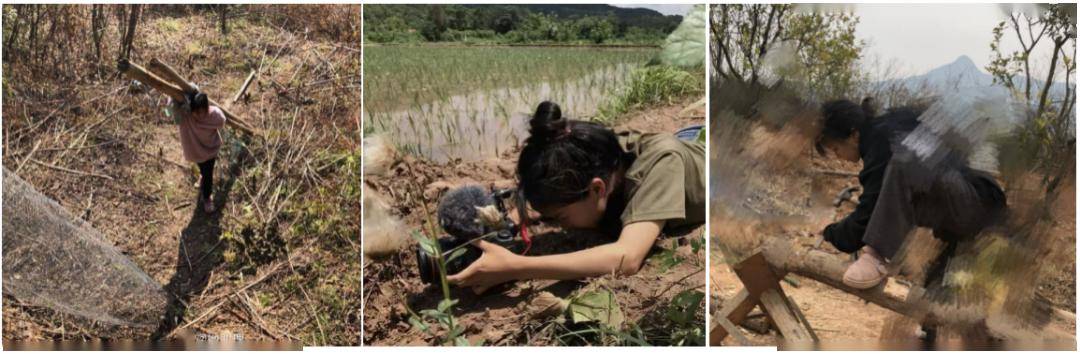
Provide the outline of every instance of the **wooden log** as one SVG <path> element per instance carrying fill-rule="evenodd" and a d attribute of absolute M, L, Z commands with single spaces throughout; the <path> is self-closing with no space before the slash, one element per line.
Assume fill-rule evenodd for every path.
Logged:
<path fill-rule="evenodd" d="M 117 66 L 118 70 L 129 78 L 137 81 L 151 87 L 160 92 L 168 96 L 174 100 L 181 101 L 185 99 L 183 89 L 176 85 L 170 83 L 154 74 L 149 72 L 142 67 L 125 59 L 120 59 Z"/>
<path fill-rule="evenodd" d="M 149 64 L 149 69 L 167 81 L 179 87 L 185 92 L 194 92 L 198 90 L 196 86 L 179 74 L 175 69 L 156 58 L 152 58 Z M 254 126 L 249 123 L 245 120 L 229 111 L 228 108 L 216 102 L 212 98 L 208 97 L 208 102 L 220 108 L 227 118 L 227 122 L 232 121 L 233 125 L 240 124 L 249 134 L 256 135 Z"/>
<path fill-rule="evenodd" d="M 877 305 L 915 319 L 920 320 L 926 317 L 929 305 L 925 299 L 908 299 L 904 296 L 895 292 L 885 291 L 885 282 L 874 288 L 863 290 L 853 288 L 843 284 L 843 275 L 850 263 L 844 258 L 818 250 L 808 248 L 786 239 L 778 238 L 768 238 L 761 248 L 761 253 L 770 265 L 778 271 L 794 273 L 820 282 L 842 291 L 852 294 Z M 916 293 L 922 293 L 920 288 Z"/>
<path fill-rule="evenodd" d="M 186 93 L 193 93 L 197 91 L 197 87 L 189 81 L 179 75 L 179 73 L 167 65 L 155 58 L 152 58 L 147 66 L 150 71 L 164 80 L 177 86 L 182 89 Z"/>
<path fill-rule="evenodd" d="M 184 91 L 182 87 L 172 83 L 151 72 L 140 66 L 125 59 L 119 59 L 117 65 L 117 70 L 129 78 L 140 82 L 151 87 L 175 100 L 180 101 L 185 100 Z M 223 112 L 226 116 L 226 124 L 245 133 L 256 136 L 262 136 L 253 129 L 246 125 L 244 121 L 238 117 L 232 115 L 223 108 Z"/>
<path fill-rule="evenodd" d="M 916 285 L 901 286 L 891 279 L 874 288 L 863 290 L 855 289 L 843 284 L 843 275 L 851 261 L 846 258 L 807 247 L 787 239 L 773 237 L 766 239 L 760 249 L 761 253 L 776 272 L 788 272 L 809 278 L 858 297 L 864 300 L 908 317 L 924 325 L 934 326 L 943 325 L 963 330 L 984 326 L 991 336 L 999 339 L 1020 341 L 1059 338 L 1056 334 L 1037 328 L 1028 328 L 1022 320 L 1002 311 L 990 313 L 980 304 L 941 304 L 930 301 L 924 288 Z"/>

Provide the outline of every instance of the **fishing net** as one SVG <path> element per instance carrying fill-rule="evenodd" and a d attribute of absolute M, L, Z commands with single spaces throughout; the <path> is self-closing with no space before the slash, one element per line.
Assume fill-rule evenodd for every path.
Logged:
<path fill-rule="evenodd" d="M 159 284 L 105 240 L 102 234 L 84 221 L 75 217 L 56 202 L 38 192 L 26 182 L 5 168 L 3 177 L 3 285 L 3 292 L 28 305 L 48 308 L 60 312 L 78 316 L 102 324 L 143 328 L 155 328 L 160 321 L 167 303 L 167 297 Z"/>

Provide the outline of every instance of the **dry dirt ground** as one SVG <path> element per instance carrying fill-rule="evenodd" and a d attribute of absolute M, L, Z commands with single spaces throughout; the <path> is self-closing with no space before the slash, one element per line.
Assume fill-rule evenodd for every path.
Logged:
<path fill-rule="evenodd" d="M 174 297 L 166 318 L 158 328 L 140 329 L 107 327 L 52 310 L 30 306 L 7 294 L 3 298 L 3 339 L 8 340 L 36 340 L 145 339 L 156 333 L 165 339 L 192 340 L 197 336 L 241 337 L 247 340 L 289 340 L 310 345 L 346 345 L 359 343 L 359 191 L 355 203 L 327 206 L 318 203 L 338 203 L 323 195 L 345 195 L 348 182 L 338 179 L 350 158 L 356 160 L 353 187 L 359 190 L 359 43 L 340 43 L 277 27 L 236 19 L 229 39 L 219 38 L 215 21 L 198 14 L 187 16 L 145 16 L 135 46 L 143 54 L 132 60 L 144 64 L 152 53 L 198 83 L 212 96 L 225 103 L 236 92 L 253 66 L 263 68 L 246 98 L 230 105 L 229 109 L 273 135 L 274 148 L 254 143 L 258 150 L 238 153 L 229 137 L 216 165 L 215 196 L 218 212 L 209 215 L 196 205 L 198 170 L 183 158 L 175 125 L 161 114 L 165 96 L 121 79 L 105 80 L 57 95 L 64 98 L 54 120 L 43 119 L 39 108 L 16 106 L 5 88 L 4 165 L 68 210 L 84 219 Z M 265 204 L 267 194 L 258 190 L 264 182 L 292 181 L 305 204 L 280 194 L 276 205 Z M 275 175 L 278 164 L 267 159 L 271 150 L 282 154 L 309 153 L 288 176 Z M 58 170 L 28 161 L 30 157 L 51 165 L 108 176 L 111 180 Z M 336 97 L 355 97 L 353 107 Z M 40 121 L 40 129 L 27 129 L 26 123 Z M 355 11 L 359 21 L 358 6 L 335 11 Z M 97 96 L 95 104 L 80 103 Z M 289 125 L 299 134 L 289 137 Z M 276 155 L 282 161 L 296 157 Z M 310 218 L 309 211 L 325 217 Z M 108 65 L 102 72 L 115 73 Z"/>
<path fill-rule="evenodd" d="M 763 228 L 768 232 L 839 255 L 838 251 L 826 242 L 821 243 L 820 233 L 824 226 L 849 214 L 857 202 L 858 192 L 837 208 L 832 207 L 833 198 L 848 186 L 859 186 L 857 174 L 862 165 L 827 157 L 813 156 L 807 166 L 799 166 L 796 172 L 777 174 L 768 173 L 769 169 L 759 165 L 749 169 L 744 187 L 747 191 L 744 199 L 730 202 L 741 203 L 740 207 L 760 215 L 776 215 L 764 221 L 771 226 Z M 792 275 L 780 285 L 798 306 L 823 342 L 839 343 L 843 346 L 866 348 L 881 340 L 912 341 L 917 339 L 918 326 L 914 321 L 852 295 L 803 277 Z M 1075 213 L 1074 189 L 1068 186 L 1054 204 L 1051 236 L 1053 244 L 1039 275 L 1037 294 L 1052 303 L 1055 314 L 1045 330 L 1072 336 L 1075 331 Z M 743 230 L 737 221 L 727 228 L 714 217 L 712 221 L 712 248 L 710 263 L 711 311 L 716 311 L 723 301 L 735 295 L 743 286 L 718 247 L 726 243 L 748 242 L 738 238 L 720 239 L 720 234 L 740 234 Z M 751 345 L 774 346 L 781 344 L 783 339 L 759 310 L 755 309 L 750 318 L 738 327 Z M 738 345 L 734 337 L 728 336 L 722 345 Z M 800 153 L 809 154 L 809 148 Z M 770 137 L 764 141 L 777 141 Z M 918 264 L 915 258 L 911 264 Z"/>
<path fill-rule="evenodd" d="M 687 289 L 704 289 L 705 250 L 693 251 L 688 239 L 702 237 L 703 227 L 687 236 L 661 241 L 640 272 L 632 277 L 606 277 L 575 281 L 519 281 L 477 296 L 470 289 L 453 289 L 452 296 L 460 301 L 452 311 L 466 330 L 464 335 L 472 344 L 482 341 L 486 345 L 547 345 L 575 343 L 574 338 L 557 338 L 569 331 L 565 326 L 537 309 L 538 304 L 550 300 L 550 295 L 565 299 L 579 289 L 603 287 L 611 290 L 628 323 L 637 323 L 649 338 L 670 336 L 670 329 L 649 326 L 664 317 L 665 306 L 675 294 Z M 411 242 L 398 252 L 380 259 L 365 258 L 364 277 L 364 345 L 437 345 L 438 339 L 411 326 L 409 309 L 415 311 L 434 308 L 442 298 L 440 287 L 423 285 L 416 270 L 415 242 Z M 452 187 L 467 184 L 503 187 L 512 187 L 517 150 L 506 153 L 501 159 L 439 165 L 407 155 L 393 164 L 390 176 L 375 178 L 367 176 L 364 183 L 388 199 L 393 214 L 403 219 L 408 231 L 420 229 L 426 214 L 434 211 L 441 193 Z M 618 127 L 655 132 L 673 132 L 684 126 L 703 123 L 702 110 L 681 116 L 677 114 L 691 102 L 657 107 L 632 113 Z M 547 228 L 536 236 L 531 254 L 565 253 L 613 241 L 613 237 L 595 234 L 569 233 Z M 673 249 L 684 261 L 663 272 L 655 255 L 663 249 Z"/>

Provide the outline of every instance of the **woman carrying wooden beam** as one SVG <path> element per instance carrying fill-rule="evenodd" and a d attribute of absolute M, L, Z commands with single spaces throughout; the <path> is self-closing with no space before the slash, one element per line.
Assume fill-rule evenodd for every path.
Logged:
<path fill-rule="evenodd" d="M 215 105 L 210 105 L 206 94 L 197 91 L 193 93 L 186 93 L 185 101 L 175 101 L 170 99 L 171 105 L 169 111 L 178 127 L 183 154 L 185 159 L 198 165 L 201 177 L 199 202 L 202 204 L 204 212 L 210 214 L 215 212 L 216 208 L 212 196 L 214 167 L 217 155 L 223 142 L 218 131 L 225 126 L 226 119 L 225 115 L 220 108 Z"/>

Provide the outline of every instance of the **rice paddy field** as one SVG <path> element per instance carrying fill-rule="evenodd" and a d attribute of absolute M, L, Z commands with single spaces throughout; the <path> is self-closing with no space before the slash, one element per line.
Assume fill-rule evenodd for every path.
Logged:
<path fill-rule="evenodd" d="M 615 129 L 632 129 L 644 132 L 675 132 L 679 128 L 704 122 L 704 108 L 694 104 L 704 95 L 704 70 L 650 64 L 661 50 L 656 48 L 473 46 L 441 45 L 365 47 L 364 134 L 364 343 L 368 345 L 701 345 L 704 341 L 704 230 L 659 242 L 640 273 L 627 277 L 608 276 L 568 281 L 536 279 L 507 283 L 496 290 L 477 295 L 467 288 L 449 287 L 442 293 L 439 285 L 422 283 L 419 274 L 416 234 L 440 234 L 431 218 L 443 193 L 457 186 L 478 185 L 493 189 L 514 187 L 518 146 L 527 135 L 527 122 L 537 104 L 547 99 L 558 103 L 567 117 L 601 122 Z M 567 253 L 612 242 L 611 235 L 538 226 L 531 229 L 535 242 L 532 255 Z M 581 305 L 602 310 L 599 322 L 572 315 Z"/>
<path fill-rule="evenodd" d="M 655 48 L 532 47 L 400 46 L 375 46 L 365 48 L 365 134 L 383 134 L 402 150 L 439 162 L 455 160 L 478 160 L 497 156 L 515 147 L 524 137 L 527 118 L 536 104 L 544 100 L 558 101 L 570 117 L 585 119 L 595 116 L 602 106 L 629 81 L 632 70 L 646 64 L 659 50 Z"/>

